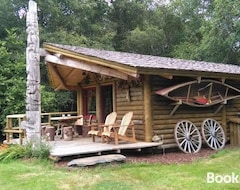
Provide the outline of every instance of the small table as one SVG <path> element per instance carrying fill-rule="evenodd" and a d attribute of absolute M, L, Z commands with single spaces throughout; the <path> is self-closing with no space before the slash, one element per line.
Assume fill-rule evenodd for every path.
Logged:
<path fill-rule="evenodd" d="M 56 136 L 60 136 L 61 139 L 63 136 L 63 129 L 65 126 L 69 126 L 73 124 L 73 123 L 84 116 L 80 115 L 77 115 L 79 116 L 69 116 L 55 117 L 51 117 L 50 120 L 53 121 L 57 121 L 58 123 L 57 129 L 56 132 Z M 73 132 L 76 133 L 76 131 Z"/>

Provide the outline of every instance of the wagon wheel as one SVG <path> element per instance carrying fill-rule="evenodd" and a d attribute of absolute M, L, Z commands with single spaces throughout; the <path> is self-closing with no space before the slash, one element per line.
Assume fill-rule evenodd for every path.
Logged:
<path fill-rule="evenodd" d="M 210 148 L 215 150 L 223 148 L 225 144 L 226 139 L 225 138 L 225 134 L 223 129 L 219 123 L 216 120 L 209 118 L 203 121 L 201 128 L 203 136 L 203 138 L 207 144 Z"/>
<path fill-rule="evenodd" d="M 182 120 L 176 124 L 174 133 L 175 135 L 175 139 L 179 147 L 183 152 L 188 153 L 197 153 L 201 148 L 202 142 L 200 133 L 196 126 L 191 122 L 186 120 Z"/>

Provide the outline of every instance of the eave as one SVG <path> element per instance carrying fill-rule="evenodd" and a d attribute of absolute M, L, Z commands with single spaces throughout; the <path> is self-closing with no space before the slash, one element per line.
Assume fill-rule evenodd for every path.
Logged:
<path fill-rule="evenodd" d="M 44 44 L 45 56 L 45 60 L 50 70 L 50 79 L 52 76 L 52 82 L 56 89 L 77 89 L 79 84 L 84 79 L 83 74 L 85 72 L 95 73 L 124 80 L 129 80 L 138 79 L 140 75 L 157 75 L 171 80 L 176 76 L 190 77 L 199 79 L 204 78 L 214 78 L 223 81 L 229 79 L 240 80 L 240 67 L 235 65 L 221 64 L 189 60 L 185 60 L 170 58 L 145 55 L 110 51 L 93 49 L 67 45 L 55 44 Z"/>
<path fill-rule="evenodd" d="M 137 72 L 137 68 L 125 65 L 120 64 L 116 62 L 107 60 L 101 59 L 97 57 L 85 55 L 80 53 L 76 53 L 69 50 L 67 50 L 56 47 L 46 44 L 44 44 L 44 49 L 50 53 L 54 54 L 58 54 L 65 57 L 71 58 L 75 60 L 85 62 L 89 64 L 94 64 L 99 66 L 108 67 L 112 69 L 114 69 L 121 72 L 133 77 L 139 77 L 138 73 Z"/>
<path fill-rule="evenodd" d="M 143 68 L 139 68 L 137 69 L 139 74 L 148 75 L 158 75 L 165 78 L 171 79 L 175 76 L 191 77 L 198 78 L 198 77 L 203 78 L 217 78 L 222 80 L 229 79 L 236 80 L 240 80 L 240 75 L 238 74 L 226 73 L 222 73 L 202 71 L 191 71 L 185 70 L 167 69 L 155 69 Z"/>

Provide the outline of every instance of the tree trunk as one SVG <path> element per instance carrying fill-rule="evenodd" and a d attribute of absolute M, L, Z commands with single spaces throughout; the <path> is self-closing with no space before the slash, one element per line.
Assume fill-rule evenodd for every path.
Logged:
<path fill-rule="evenodd" d="M 28 142 L 33 143 L 40 143 L 41 137 L 41 105 L 40 82 L 40 65 L 39 42 L 39 33 L 38 26 L 37 9 L 37 5 L 34 1 L 30 0 L 29 3 L 29 10 L 27 14 L 26 23 L 27 29 L 26 31 L 28 35 L 27 39 L 26 58 L 27 85 L 26 94 L 26 128 L 27 138 Z"/>

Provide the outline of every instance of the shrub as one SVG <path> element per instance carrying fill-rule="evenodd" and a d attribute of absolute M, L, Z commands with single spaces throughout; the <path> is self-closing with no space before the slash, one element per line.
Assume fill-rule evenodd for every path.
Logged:
<path fill-rule="evenodd" d="M 6 148 L 2 149 L 0 153 L 0 161 L 7 161 L 15 159 L 27 158 L 31 158 L 44 159 L 49 157 L 50 151 L 50 147 L 46 142 L 42 142 L 36 145 L 36 144 L 27 143 L 26 145 L 23 146 L 21 145 L 11 145 Z"/>
<path fill-rule="evenodd" d="M 26 157 L 31 158 L 31 157 L 36 158 L 42 159 L 50 157 L 49 156 L 50 152 L 50 148 L 49 144 L 45 142 L 40 142 L 42 143 L 35 145 L 37 144 L 33 144 L 29 143 L 25 146 L 26 152 Z"/>

